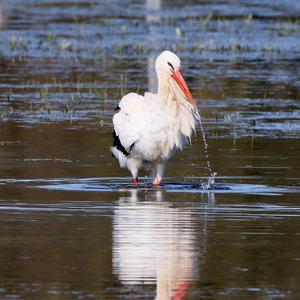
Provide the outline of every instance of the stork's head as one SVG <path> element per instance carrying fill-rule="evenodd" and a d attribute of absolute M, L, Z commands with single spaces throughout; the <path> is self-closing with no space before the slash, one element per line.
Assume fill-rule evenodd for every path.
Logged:
<path fill-rule="evenodd" d="M 158 56 L 156 60 L 155 67 L 157 74 L 167 79 L 174 80 L 179 87 L 182 91 L 188 101 L 194 106 L 195 106 L 195 101 L 185 81 L 181 71 L 180 68 L 180 60 L 178 56 L 174 53 L 168 50 L 164 51 Z"/>

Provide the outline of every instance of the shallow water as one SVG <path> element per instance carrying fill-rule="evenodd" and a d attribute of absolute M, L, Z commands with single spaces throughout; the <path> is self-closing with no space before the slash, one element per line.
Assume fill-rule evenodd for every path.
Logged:
<path fill-rule="evenodd" d="M 136 1 L 44 0 L 40 1 L 3 0 L 0 6 L 0 299 L 9 299 L 296 299 L 300 298 L 299 278 L 300 274 L 300 66 L 300 7 L 297 1 L 278 0 L 274 1 L 185 1 Z M 122 94 L 130 91 L 141 92 L 155 89 L 153 65 L 156 55 L 163 49 L 171 49 L 180 55 L 186 80 L 197 99 L 209 148 L 209 158 L 213 172 L 219 173 L 210 191 L 201 189 L 209 174 L 207 168 L 201 133 L 199 129 L 191 145 L 169 162 L 162 188 L 153 188 L 151 171 L 142 173 L 140 188 L 134 188 L 127 171 L 119 168 L 109 152 L 112 128 L 111 117 Z"/>

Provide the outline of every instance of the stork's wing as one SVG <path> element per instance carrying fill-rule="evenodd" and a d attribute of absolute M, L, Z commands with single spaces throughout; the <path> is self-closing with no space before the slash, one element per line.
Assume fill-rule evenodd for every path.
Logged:
<path fill-rule="evenodd" d="M 119 147 L 121 151 L 125 154 L 126 152 L 129 153 L 134 144 L 138 141 L 139 137 L 139 130 L 140 118 L 142 114 L 140 113 L 143 109 L 143 103 L 144 97 L 141 96 L 135 93 L 129 93 L 123 97 L 119 104 L 118 111 L 113 118 L 114 132 L 115 130 L 115 142 L 119 143 Z M 123 151 L 121 150 L 123 147 Z"/>

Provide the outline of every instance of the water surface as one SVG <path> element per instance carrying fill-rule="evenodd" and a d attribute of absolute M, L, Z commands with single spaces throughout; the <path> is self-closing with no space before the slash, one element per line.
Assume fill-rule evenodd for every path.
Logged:
<path fill-rule="evenodd" d="M 300 113 L 300 7 L 297 1 L 156 1 L 99 1 L 85 0 L 67 1 L 45 0 L 39 1 L 3 0 L 0 5 L 0 293 L 0 299 L 296 299 L 300 296 L 298 280 L 300 276 Z M 168 163 L 163 187 L 158 189 L 151 186 L 152 172 L 142 172 L 140 189 L 133 188 L 128 172 L 120 168 L 110 153 L 113 111 L 122 95 L 131 91 L 140 93 L 157 88 L 153 66 L 156 55 L 165 49 L 173 50 L 181 57 L 183 72 L 200 109 L 209 147 L 209 158 L 213 170 L 219 174 L 214 187 L 210 191 L 199 188 L 208 176 L 201 134 L 198 129 L 192 144 Z"/>

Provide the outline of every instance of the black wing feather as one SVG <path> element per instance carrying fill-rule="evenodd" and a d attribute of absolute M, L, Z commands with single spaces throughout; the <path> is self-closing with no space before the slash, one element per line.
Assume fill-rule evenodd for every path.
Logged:
<path fill-rule="evenodd" d="M 117 148 L 120 151 L 126 156 L 130 155 L 129 154 L 129 153 L 124 147 L 121 143 L 119 138 L 114 129 L 113 133 L 113 137 L 114 141 L 113 142 L 113 146 Z M 132 149 L 133 145 L 130 147 L 130 151 Z"/>

